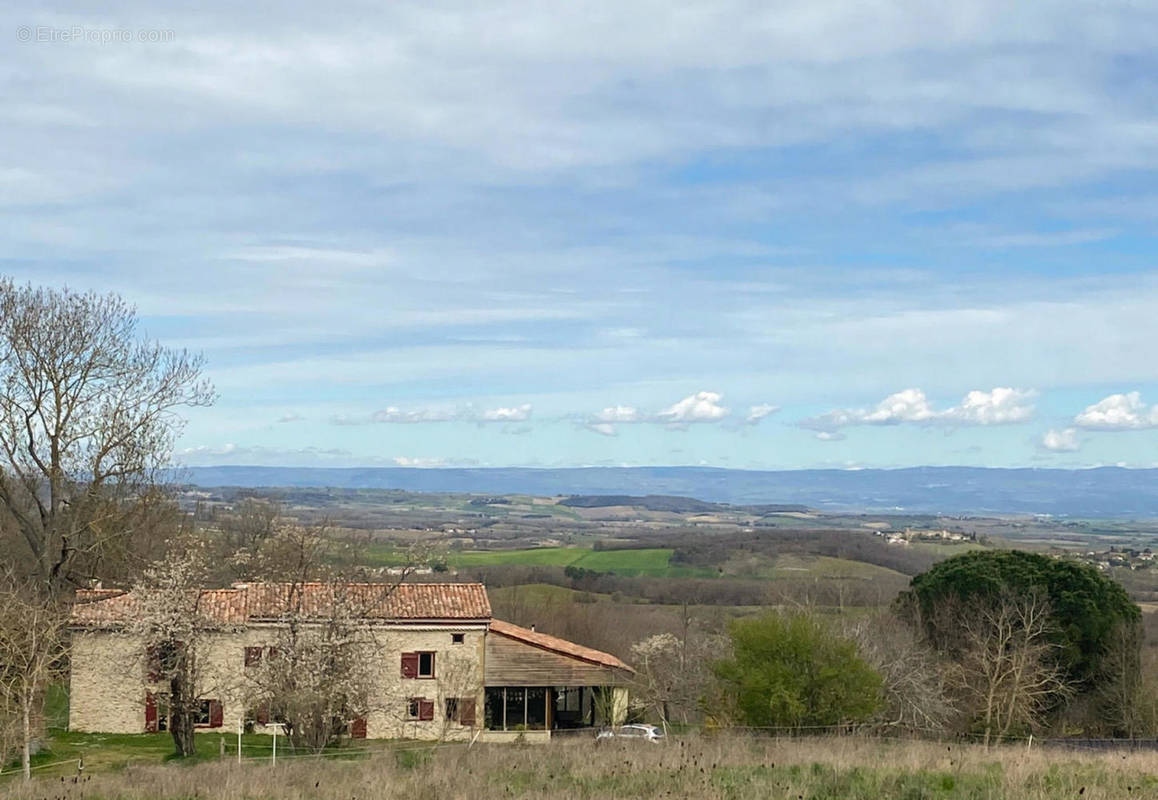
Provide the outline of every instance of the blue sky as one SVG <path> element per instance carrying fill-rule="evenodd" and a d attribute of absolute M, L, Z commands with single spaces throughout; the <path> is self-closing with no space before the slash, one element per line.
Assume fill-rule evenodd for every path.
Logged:
<path fill-rule="evenodd" d="M 0 272 L 22 281 L 119 292 L 137 304 L 148 335 L 203 353 L 221 397 L 215 408 L 191 411 L 176 457 L 185 464 L 482 465 L 706 464 L 747 468 L 953 464 L 1000 466 L 1152 465 L 1158 462 L 1158 266 L 1154 262 L 1158 196 L 1158 12 L 1141 3 L 742 3 L 266 3 L 209 3 L 178 10 L 137 2 L 7 9 L 8 44 L 0 50 Z"/>

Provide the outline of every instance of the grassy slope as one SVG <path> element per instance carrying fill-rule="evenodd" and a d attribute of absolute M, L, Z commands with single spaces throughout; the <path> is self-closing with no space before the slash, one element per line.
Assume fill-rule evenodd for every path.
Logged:
<path fill-rule="evenodd" d="M 98 775 L 77 784 L 51 777 L 25 786 L 13 780 L 0 785 L 0 796 L 21 800 L 50 797 L 66 800 L 117 798 L 132 800 L 207 797 L 235 800 L 270 797 L 298 799 L 500 797 L 560 800 L 592 800 L 612 797 L 751 800 L 773 797 L 817 800 L 899 798 L 954 800 L 1051 800 L 1055 798 L 1096 798 L 1103 800 L 1158 797 L 1158 755 L 1150 752 L 1085 755 L 1038 749 L 1029 752 L 1021 745 L 987 751 L 971 746 L 850 738 L 776 739 L 761 737 L 690 738 L 661 745 L 632 742 L 596 743 L 587 737 L 546 746 L 459 746 L 401 745 L 409 749 L 340 764 L 331 759 L 287 759 L 272 770 L 265 761 L 237 766 L 229 760 L 183 768 L 171 765 Z"/>

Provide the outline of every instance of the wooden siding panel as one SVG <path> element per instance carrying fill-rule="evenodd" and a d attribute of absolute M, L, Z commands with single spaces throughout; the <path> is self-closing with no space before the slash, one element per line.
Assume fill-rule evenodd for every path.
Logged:
<path fill-rule="evenodd" d="M 626 676 L 619 671 L 560 654 L 510 639 L 493 632 L 486 637 L 486 651 L 484 681 L 486 686 L 595 686 L 620 684 Z"/>

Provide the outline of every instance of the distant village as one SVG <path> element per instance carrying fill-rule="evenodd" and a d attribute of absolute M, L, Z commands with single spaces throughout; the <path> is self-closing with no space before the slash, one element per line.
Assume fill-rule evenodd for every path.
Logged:
<path fill-rule="evenodd" d="M 978 542 L 976 533 L 964 533 L 942 529 L 917 529 L 907 528 L 902 531 L 884 530 L 876 530 L 874 534 L 884 538 L 888 545 L 907 546 L 914 542 L 953 543 Z"/>
<path fill-rule="evenodd" d="M 1091 564 L 1104 571 L 1108 571 L 1112 568 L 1124 568 L 1134 570 L 1140 570 L 1152 568 L 1155 563 L 1155 555 L 1149 547 L 1141 549 L 1111 546 L 1107 551 L 1087 551 L 1079 555 L 1080 560 Z"/>

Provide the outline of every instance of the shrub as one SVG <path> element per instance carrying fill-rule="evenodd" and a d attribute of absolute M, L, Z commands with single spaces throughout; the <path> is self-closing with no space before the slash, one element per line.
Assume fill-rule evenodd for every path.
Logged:
<path fill-rule="evenodd" d="M 735 620 L 729 628 L 733 651 L 732 657 L 716 663 L 713 668 L 724 701 L 743 724 L 759 727 L 807 727 L 844 725 L 868 720 L 881 704 L 882 679 L 858 654 L 854 643 L 840 635 L 824 620 L 804 614 L 770 614 L 759 618 Z"/>

